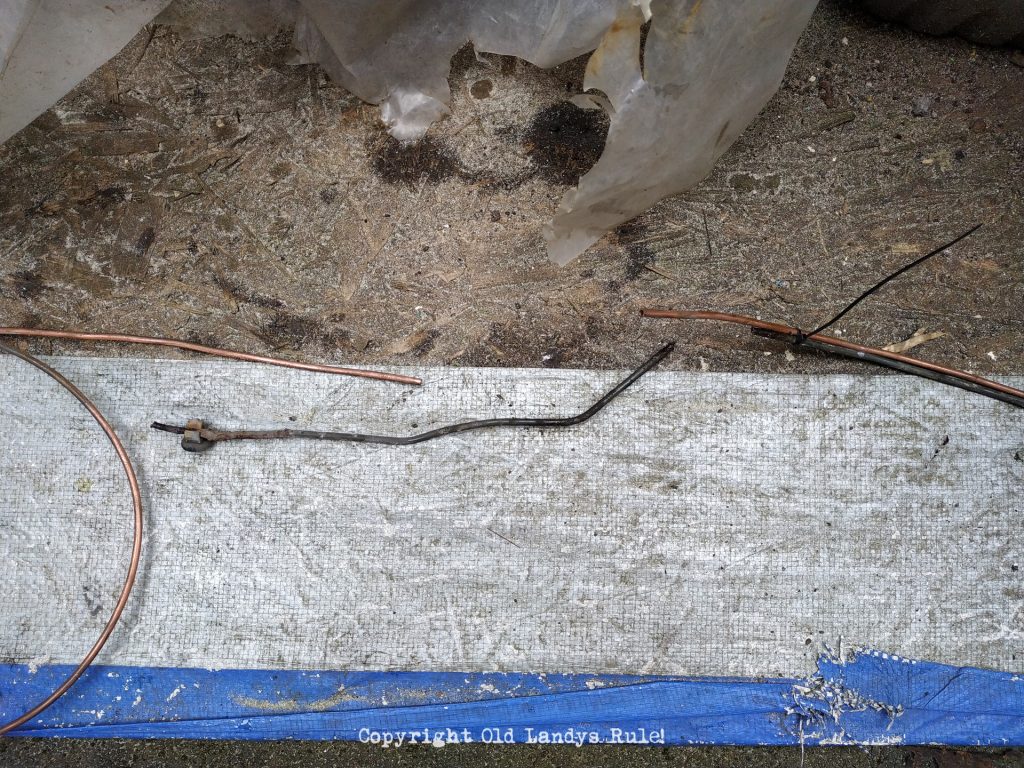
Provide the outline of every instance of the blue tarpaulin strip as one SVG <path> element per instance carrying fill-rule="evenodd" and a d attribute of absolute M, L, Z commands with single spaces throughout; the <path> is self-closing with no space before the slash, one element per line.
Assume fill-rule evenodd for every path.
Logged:
<path fill-rule="evenodd" d="M 862 652 L 846 662 L 823 656 L 815 676 L 805 679 L 688 678 L 614 675 L 552 675 L 501 673 L 358 672 L 93 666 L 62 700 L 13 735 L 25 736 L 234 739 L 339 739 L 387 742 L 627 743 L 779 745 L 933 743 L 955 745 L 1024 745 L 1024 675 L 907 660 L 877 652 Z M 0 717 L 7 721 L 47 695 L 71 669 L 67 666 L 0 665 Z"/>

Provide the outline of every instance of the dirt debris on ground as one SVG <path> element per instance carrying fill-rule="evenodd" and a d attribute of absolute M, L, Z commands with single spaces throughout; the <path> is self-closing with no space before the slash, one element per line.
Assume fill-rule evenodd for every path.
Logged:
<path fill-rule="evenodd" d="M 987 373 L 1020 372 L 1024 351 L 1024 286 L 1019 245 L 1024 235 L 1024 72 L 1007 52 L 918 35 L 879 23 L 842 3 L 825 2 L 801 39 L 781 90 L 704 183 L 629 222 L 564 269 L 547 262 L 540 232 L 562 194 L 598 158 L 607 122 L 564 101 L 580 88 L 585 57 L 548 71 L 506 57 L 460 52 L 452 70 L 453 111 L 418 144 L 401 145 L 386 135 L 375 110 L 331 83 L 317 66 L 293 66 L 288 35 L 256 43 L 232 38 L 182 40 L 161 26 L 143 31 L 122 53 L 0 149 L 1 314 L 3 323 L 169 335 L 251 351 L 375 365 L 406 363 L 452 365 L 632 367 L 636 353 L 672 336 L 681 342 L 673 367 L 784 372 L 863 371 L 854 364 L 801 353 L 791 362 L 779 347 L 729 328 L 641 320 L 637 308 L 655 306 L 718 309 L 811 326 L 896 266 L 979 221 L 986 225 L 975 237 L 898 281 L 846 319 L 837 330 L 848 338 L 883 346 L 926 326 L 948 334 L 926 350 L 935 361 Z M 142 351 L 43 344 L 38 349 L 99 354 L 146 354 Z"/>
<path fill-rule="evenodd" d="M 52 768 L 71 765 L 81 768 L 120 766 L 174 768 L 200 764 L 211 767 L 247 765 L 275 768 L 359 765 L 374 768 L 405 765 L 485 768 L 572 768 L 598 765 L 608 768 L 783 768 L 1006 768 L 1021 765 L 1021 750 L 973 750 L 926 747 L 828 747 L 824 748 L 690 747 L 644 747 L 613 745 L 586 746 L 488 745 L 407 746 L 398 749 L 348 742 L 200 742 L 184 740 L 46 740 L 12 739 L 0 741 L 0 761 L 12 768 Z"/>

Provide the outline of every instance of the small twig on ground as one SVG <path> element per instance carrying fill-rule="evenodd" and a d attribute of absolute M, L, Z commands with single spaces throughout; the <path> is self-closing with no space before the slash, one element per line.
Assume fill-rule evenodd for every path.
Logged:
<path fill-rule="evenodd" d="M 853 121 L 856 117 L 856 112 L 851 109 L 841 111 L 830 115 L 809 128 L 803 132 L 793 136 L 792 140 L 802 140 L 832 129 Z"/>
<path fill-rule="evenodd" d="M 882 349 L 889 352 L 901 353 L 932 340 L 948 335 L 942 331 L 926 332 L 925 328 L 920 328 L 905 340 L 884 346 Z"/>

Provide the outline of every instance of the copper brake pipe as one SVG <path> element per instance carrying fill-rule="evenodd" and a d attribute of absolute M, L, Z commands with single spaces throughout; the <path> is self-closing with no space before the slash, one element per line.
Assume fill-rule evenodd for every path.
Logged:
<path fill-rule="evenodd" d="M 422 385 L 422 380 L 416 377 L 370 370 L 297 362 L 201 345 L 170 338 L 87 332 L 24 328 L 0 327 L 0 336 L 11 336 L 66 339 L 81 341 L 111 342 L 170 347 L 225 358 L 272 365 L 300 370 L 351 376 L 410 385 Z"/>
<path fill-rule="evenodd" d="M 98 638 L 79 664 L 48 697 L 23 714 L 0 727 L 0 737 L 36 717 L 49 707 L 70 689 L 92 663 L 107 641 L 114 630 L 128 601 L 138 571 L 141 555 L 143 527 L 143 510 L 140 489 L 136 474 L 126 450 L 110 423 L 87 396 L 63 375 L 45 363 L 29 354 L 0 342 L 0 351 L 14 356 L 33 366 L 47 375 L 69 392 L 83 405 L 100 427 L 111 444 L 126 474 L 131 496 L 134 526 L 133 542 L 126 577 L 115 605 L 107 622 Z"/>
<path fill-rule="evenodd" d="M 82 404 L 98 424 L 113 447 L 127 477 L 132 501 L 134 524 L 133 544 L 126 577 L 111 615 L 98 638 L 80 663 L 48 697 L 20 716 L 0 726 L 0 737 L 38 716 L 68 691 L 90 666 L 113 632 L 123 612 L 135 581 L 141 557 L 143 514 L 140 488 L 135 471 L 125 448 L 111 425 L 93 402 L 76 386 L 52 367 L 29 354 L 0 342 L 0 351 L 14 356 L 42 371 L 68 391 Z M 416 377 L 374 371 L 290 361 L 201 345 L 169 338 L 102 333 L 9 327 L 0 327 L 0 336 L 10 336 L 124 343 L 170 347 L 220 357 L 308 371 L 344 375 L 419 386 L 423 382 Z"/>
<path fill-rule="evenodd" d="M 690 319 L 719 321 L 742 325 L 789 337 L 794 341 L 801 338 L 848 350 L 857 353 L 877 356 L 910 366 L 924 369 L 1024 400 L 1024 391 L 962 371 L 901 354 L 859 344 L 834 337 L 820 334 L 803 335 L 797 328 L 781 324 L 763 321 L 746 316 L 720 312 L 664 309 L 641 309 L 641 315 L 645 317 L 669 319 Z"/>

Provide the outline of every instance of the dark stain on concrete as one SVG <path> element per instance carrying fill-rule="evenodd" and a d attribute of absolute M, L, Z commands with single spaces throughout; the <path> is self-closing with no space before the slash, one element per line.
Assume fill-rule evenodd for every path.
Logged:
<path fill-rule="evenodd" d="M 95 617 L 101 614 L 104 610 L 103 604 L 96 598 L 94 598 L 90 591 L 90 587 L 87 585 L 83 585 L 82 588 L 84 601 L 91 616 Z"/>
<path fill-rule="evenodd" d="M 471 177 L 461 165 L 452 150 L 432 136 L 426 136 L 415 142 L 401 142 L 388 135 L 376 137 L 369 149 L 374 173 L 383 181 L 389 184 L 402 184 L 414 189 L 422 182 L 438 184 L 448 179 L 466 179 Z"/>
<path fill-rule="evenodd" d="M 134 248 L 135 252 L 139 257 L 143 257 L 147 254 L 155 239 L 155 231 L 153 227 L 145 227 L 136 240 Z"/>
<path fill-rule="evenodd" d="M 104 210 L 119 206 L 127 201 L 129 196 L 128 192 L 124 186 L 118 185 L 112 185 L 97 190 L 91 193 L 78 198 L 74 202 L 81 207 L 89 207 L 94 206 Z"/>
<path fill-rule="evenodd" d="M 345 331 L 328 328 L 321 320 L 279 311 L 264 328 L 265 336 L 276 345 L 281 345 L 292 348 L 300 348 L 311 342 L 322 344 L 329 348 L 349 344 L 349 334 Z"/>
<path fill-rule="evenodd" d="M 781 177 L 777 174 L 770 174 L 766 176 L 757 176 L 752 174 L 739 172 L 732 174 L 729 178 L 729 185 L 740 194 L 756 192 L 775 193 L 781 188 Z"/>
<path fill-rule="evenodd" d="M 429 353 L 435 345 L 435 343 L 441 332 L 437 329 L 428 329 L 424 335 L 425 339 L 414 348 L 414 353 L 417 357 L 421 357 Z"/>
<path fill-rule="evenodd" d="M 486 99 L 491 95 L 493 87 L 491 80 L 487 79 L 482 79 L 473 83 L 470 88 L 470 92 L 473 97 L 477 99 Z"/>
<path fill-rule="evenodd" d="M 624 248 L 626 257 L 625 276 L 627 280 L 636 280 L 645 272 L 645 268 L 654 263 L 655 253 L 646 243 L 647 228 L 640 220 L 635 219 L 621 225 L 615 230 L 614 235 L 619 244 Z"/>
<path fill-rule="evenodd" d="M 241 303 L 249 304 L 267 309 L 281 309 L 286 305 L 279 299 L 258 293 L 247 288 L 238 281 L 224 274 L 216 274 L 211 277 L 215 284 L 219 287 L 234 300 Z"/>
<path fill-rule="evenodd" d="M 34 298 L 43 292 L 46 288 L 43 279 L 37 272 L 25 270 L 12 274 L 10 280 L 10 285 L 15 295 L 20 298 L 25 299 L 30 299 Z"/>
<path fill-rule="evenodd" d="M 568 102 L 561 102 L 542 109 L 536 113 L 522 135 L 522 145 L 537 169 L 539 177 L 550 183 L 571 186 L 577 184 L 580 177 L 591 169 L 603 151 L 609 126 L 608 116 L 602 110 L 586 110 Z"/>

